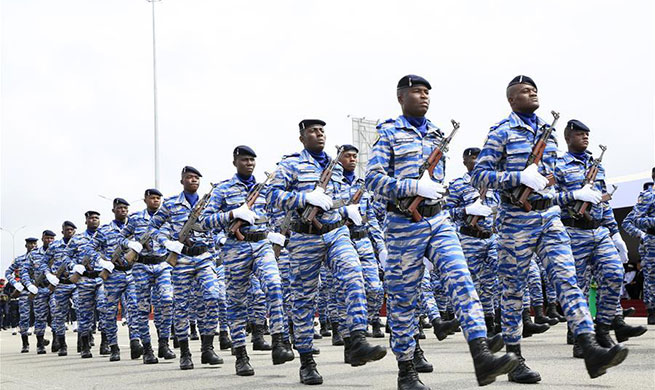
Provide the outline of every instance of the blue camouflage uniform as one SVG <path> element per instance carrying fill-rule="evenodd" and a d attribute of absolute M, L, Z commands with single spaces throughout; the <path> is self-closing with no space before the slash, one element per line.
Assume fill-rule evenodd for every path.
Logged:
<path fill-rule="evenodd" d="M 406 215 L 388 205 L 386 233 L 389 254 L 385 271 L 385 282 L 388 289 L 389 320 L 392 332 L 391 345 L 398 361 L 405 361 L 413 359 L 415 344 L 414 336 L 417 332 L 416 313 L 424 267 L 422 260 L 424 256 L 434 264 L 434 269 L 441 274 L 444 286 L 456 309 L 457 315 L 468 341 L 487 336 L 482 308 L 454 227 L 447 212 L 442 210 L 430 217 L 415 223 Z M 378 140 L 373 146 L 366 176 L 366 187 L 376 194 L 390 200 L 390 205 L 399 199 L 415 196 L 418 190 L 419 168 L 443 138 L 442 132 L 428 120 L 425 137 L 403 116 L 394 119 L 390 119 L 378 125 Z M 434 171 L 433 179 L 442 183 L 445 173 L 445 158 L 441 158 Z M 424 204 L 435 205 L 434 201 L 426 200 Z"/>
<path fill-rule="evenodd" d="M 268 304 L 267 303 L 266 295 L 263 289 L 262 283 L 258 277 L 253 273 L 249 278 L 249 286 L 247 290 L 246 299 L 247 316 L 246 317 L 248 322 L 255 325 L 266 325 L 267 309 Z"/>
<path fill-rule="evenodd" d="M 633 223 L 635 227 L 645 233 L 642 238 L 643 252 L 642 262 L 644 277 L 644 300 L 646 305 L 649 310 L 655 310 L 655 191 L 651 188 L 642 192 L 636 204 L 633 209 Z"/>
<path fill-rule="evenodd" d="M 575 262 L 578 285 L 588 297 L 592 274 L 598 276 L 597 282 L 599 286 L 598 293 L 596 321 L 603 324 L 610 325 L 614 317 L 619 303 L 624 270 L 616 248 L 611 237 L 619 232 L 612 210 L 608 202 L 602 202 L 596 205 L 590 204 L 588 210 L 591 220 L 584 218 L 577 220 L 573 219 L 569 213 L 569 208 L 576 204 L 572 192 L 583 187 L 586 173 L 593 162 L 590 152 L 585 153 L 581 160 L 568 152 L 557 159 L 555 174 L 558 193 L 554 200 L 561 208 L 561 219 L 571 239 L 571 247 Z M 604 168 L 600 165 L 593 188 L 603 193 L 607 192 Z"/>
<path fill-rule="evenodd" d="M 54 331 L 57 336 L 65 336 L 66 328 L 65 324 L 71 307 L 71 303 L 74 299 L 74 292 L 77 290 L 75 285 L 69 280 L 72 264 L 72 260 L 69 255 L 68 247 L 73 241 L 73 237 L 67 240 L 62 238 L 51 243 L 45 252 L 43 262 L 48 268 L 50 272 L 56 275 L 58 270 L 62 269 L 63 273 L 59 277 L 59 282 L 53 294 L 55 300 L 56 308 L 52 314 L 52 322 Z M 75 310 L 77 313 L 77 306 Z"/>
<path fill-rule="evenodd" d="M 286 340 L 290 338 L 289 320 L 291 318 L 292 306 L 291 275 L 289 253 L 285 245 L 280 249 L 280 253 L 277 262 L 280 275 L 283 298 L 283 309 L 286 320 L 284 327 L 284 339 Z M 287 213 L 283 210 L 272 207 L 268 202 L 269 228 L 271 232 L 282 233 L 281 231 L 282 225 L 291 219 L 286 217 Z M 286 231 L 287 242 L 290 233 Z"/>
<path fill-rule="evenodd" d="M 30 319 L 32 307 L 32 302 L 29 298 L 29 292 L 24 284 L 25 289 L 19 294 L 19 330 L 21 335 L 27 335 L 30 327 Z M 15 287 L 18 283 L 22 283 L 19 278 L 21 268 L 23 267 L 28 254 L 17 256 L 5 272 L 5 277 L 9 284 Z"/>
<path fill-rule="evenodd" d="M 222 249 L 225 271 L 228 317 L 234 349 L 246 344 L 245 324 L 248 317 L 248 308 L 246 303 L 248 295 L 255 295 L 250 306 L 261 306 L 255 322 L 261 325 L 262 315 L 265 323 L 266 313 L 265 303 L 269 303 L 271 334 L 282 334 L 285 320 L 283 310 L 281 279 L 272 247 L 267 238 L 266 191 L 265 187 L 260 193 L 251 209 L 257 216 L 254 226 L 244 222 L 240 230 L 245 237 L 242 242 L 230 233 L 226 234 L 226 240 Z M 233 220 L 230 216 L 231 211 L 244 204 L 251 188 L 239 179 L 236 173 L 234 177 L 218 185 L 213 191 L 209 202 L 200 220 L 201 226 L 206 229 L 220 228 L 227 232 Z M 265 295 L 264 304 L 262 309 L 262 299 L 256 290 L 263 291 Z"/>
<path fill-rule="evenodd" d="M 227 314 L 227 304 L 226 289 L 224 260 L 223 245 L 221 241 L 225 236 L 224 232 L 216 230 L 214 234 L 214 242 L 216 250 L 215 255 L 215 271 L 216 269 L 219 292 L 218 314 L 219 320 L 219 331 L 229 331 L 229 328 Z"/>
<path fill-rule="evenodd" d="M 173 288 L 171 282 L 171 267 L 165 260 L 168 251 L 151 235 L 143 248 L 132 268 L 132 276 L 134 280 L 136 289 L 136 309 L 132 312 L 130 317 L 135 321 L 139 336 L 144 343 L 151 343 L 149 327 L 149 316 L 152 303 L 156 319 L 155 323 L 159 332 L 159 338 L 169 340 L 171 327 L 173 310 Z M 129 240 L 140 241 L 148 231 L 150 222 L 153 216 L 145 209 L 129 216 L 126 224 L 121 231 L 121 245 L 126 249 Z"/>
<path fill-rule="evenodd" d="M 290 256 L 291 284 L 293 299 L 293 308 L 292 313 L 296 346 L 300 354 L 311 353 L 313 344 L 313 328 L 314 306 L 318 288 L 320 266 L 324 262 L 341 285 L 344 293 L 348 321 L 345 325 L 349 332 L 358 331 L 365 331 L 367 324 L 366 300 L 362 270 L 358 255 L 351 242 L 348 228 L 344 226 L 345 207 L 320 213 L 317 218 L 322 224 L 332 229 L 323 234 L 298 233 L 298 224 L 292 230 L 287 248 Z M 315 189 L 323 169 L 306 149 L 299 154 L 282 160 L 279 164 L 279 171 L 273 180 L 267 195 L 268 201 L 272 203 L 272 207 L 291 212 L 295 223 L 300 220 L 298 212 L 308 206 L 305 193 Z M 343 190 L 342 167 L 337 163 L 325 193 L 336 199 Z"/>
<path fill-rule="evenodd" d="M 33 250 L 27 254 L 24 262 L 20 268 L 21 281 L 26 288 L 32 285 L 38 288 L 38 293 L 33 299 L 34 321 L 34 327 L 35 335 L 39 336 L 43 336 L 46 328 L 49 309 L 49 303 L 51 295 L 50 289 L 48 288 L 49 284 L 44 274 L 48 272 L 47 265 L 44 261 L 46 249 L 41 247 Z"/>
<path fill-rule="evenodd" d="M 655 262 L 646 262 L 646 252 L 645 239 L 648 237 L 646 231 L 638 228 L 634 225 L 634 221 L 635 209 L 633 208 L 624 219 L 621 226 L 629 235 L 639 239 L 640 243 L 638 248 L 644 280 L 643 293 L 643 301 L 647 308 L 655 309 Z M 645 192 L 650 190 L 648 190 L 641 192 L 638 199 L 641 199 Z"/>
<path fill-rule="evenodd" d="M 530 262 L 535 251 L 542 260 L 550 279 L 554 284 L 565 314 L 575 335 L 593 332 L 593 324 L 584 295 L 577 284 L 574 261 L 570 246 L 570 239 L 560 219 L 560 209 L 555 205 L 548 205 L 554 196 L 553 191 L 541 195 L 534 192 L 528 200 L 533 203 L 537 201 L 543 202 L 543 209 L 527 212 L 505 200 L 509 191 L 520 185 L 520 175 L 537 140 L 546 125 L 542 119 L 537 117 L 537 131 L 512 112 L 508 117 L 491 128 L 471 176 L 473 185 L 496 189 L 502 193 L 498 216 L 500 225 L 498 239 L 499 276 L 502 286 L 501 306 L 503 323 L 503 335 L 506 344 L 513 345 L 521 343 L 523 296 L 526 286 Z M 557 142 L 553 131 L 547 142 L 544 154 L 539 166 L 539 171 L 543 176 L 555 171 Z"/>

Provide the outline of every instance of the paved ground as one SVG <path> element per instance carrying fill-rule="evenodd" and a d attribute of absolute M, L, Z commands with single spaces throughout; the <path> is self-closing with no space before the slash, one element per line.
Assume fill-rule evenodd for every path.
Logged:
<path fill-rule="evenodd" d="M 195 389 L 277 389 L 306 388 L 298 382 L 298 360 L 279 366 L 272 365 L 268 352 L 249 352 L 257 375 L 243 379 L 234 375 L 234 358 L 223 351 L 224 365 L 210 367 L 200 365 L 199 341 L 192 341 L 192 351 L 196 369 L 189 371 L 179 371 L 178 360 L 164 361 L 156 365 L 144 366 L 140 360 L 130 361 L 126 327 L 119 327 L 123 361 L 109 363 L 108 357 L 97 355 L 98 347 L 93 348 L 94 358 L 83 360 L 74 352 L 67 357 L 58 357 L 53 354 L 36 355 L 34 336 L 31 337 L 31 353 L 19 354 L 20 338 L 6 331 L 0 332 L 0 386 L 1 390 L 60 389 L 137 389 L 141 390 L 184 388 Z M 627 343 L 630 348 L 630 354 L 624 363 L 601 378 L 591 380 L 586 373 L 583 361 L 571 357 L 571 347 L 564 344 L 566 328 L 561 323 L 545 334 L 532 337 L 524 341 L 523 348 L 531 367 L 540 371 L 543 380 L 538 387 L 542 389 L 581 389 L 586 388 L 655 389 L 655 326 L 649 326 L 648 333 Z M 323 388 L 348 389 L 396 389 L 396 364 L 392 356 L 388 355 L 380 361 L 356 369 L 342 363 L 342 348 L 329 345 L 329 340 L 317 340 L 322 353 L 317 358 L 320 373 L 324 376 Z M 467 347 L 460 333 L 440 343 L 431 334 L 422 344 L 428 358 L 435 365 L 435 372 L 421 375 L 422 379 L 434 389 L 444 388 L 453 389 L 477 388 Z M 517 388 L 521 385 L 509 384 L 505 376 L 487 388 Z M 645 324 L 645 318 L 629 318 L 630 324 Z M 378 343 L 387 343 L 387 339 L 372 339 Z M 69 341 L 74 337 L 69 331 Z"/>

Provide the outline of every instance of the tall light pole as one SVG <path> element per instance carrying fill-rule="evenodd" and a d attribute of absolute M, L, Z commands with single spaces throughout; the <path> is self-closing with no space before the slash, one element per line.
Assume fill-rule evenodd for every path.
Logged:
<path fill-rule="evenodd" d="M 155 182 L 155 188 L 159 188 L 160 181 L 159 166 L 159 145 L 158 122 L 157 90 L 156 56 L 155 21 L 155 3 L 162 0 L 146 0 L 152 4 L 152 42 L 153 64 L 153 92 L 154 114 L 154 148 Z"/>
<path fill-rule="evenodd" d="M 0 231 L 1 230 L 10 234 L 12 238 L 12 262 L 14 258 L 15 260 L 16 255 L 15 254 L 15 234 L 20 230 L 26 227 L 26 225 L 25 225 L 18 228 L 13 231 L 0 227 Z"/>

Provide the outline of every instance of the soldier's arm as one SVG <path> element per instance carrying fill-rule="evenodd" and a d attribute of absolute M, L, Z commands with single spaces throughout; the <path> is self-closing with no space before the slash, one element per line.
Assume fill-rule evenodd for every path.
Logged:
<path fill-rule="evenodd" d="M 17 281 L 15 275 L 15 271 L 18 265 L 17 263 L 19 258 L 16 258 L 10 265 L 7 269 L 5 273 L 5 277 L 8 282 L 13 286 Z"/>
<path fill-rule="evenodd" d="M 202 229 L 207 230 L 226 227 L 230 224 L 230 211 L 223 211 L 224 190 L 222 186 L 217 186 L 212 192 L 212 194 L 208 203 L 200 217 L 198 222 L 202 228 Z"/>
<path fill-rule="evenodd" d="M 20 279 L 22 284 L 27 288 L 31 285 L 34 285 L 34 281 L 30 274 L 32 270 L 33 274 L 32 263 L 33 259 L 32 252 L 31 252 L 26 255 L 24 260 L 19 270 Z"/>
<path fill-rule="evenodd" d="M 634 225 L 634 214 L 635 212 L 633 208 L 624 219 L 621 226 L 622 226 L 623 230 L 631 236 L 637 238 L 643 239 L 646 235 L 645 231 L 638 228 Z"/>
<path fill-rule="evenodd" d="M 148 231 L 151 237 L 155 238 L 161 245 L 164 245 L 164 242 L 169 241 L 171 236 L 170 229 L 171 228 L 167 228 L 167 221 L 169 221 L 171 213 L 168 203 L 164 202 L 157 212 L 153 215 L 151 219 L 148 227 Z"/>
<path fill-rule="evenodd" d="M 471 174 L 471 181 L 473 186 L 479 188 L 483 187 L 499 189 L 510 189 L 520 185 L 520 171 L 497 171 L 499 163 L 503 156 L 507 139 L 506 132 L 500 129 L 492 129 L 489 133 L 486 142 L 477 159 L 476 164 Z"/>
<path fill-rule="evenodd" d="M 573 195 L 573 191 L 567 191 L 566 188 L 567 179 L 565 173 L 565 164 L 562 159 L 558 159 L 556 165 L 553 176 L 555 177 L 555 187 L 556 195 L 553 199 L 554 203 L 559 206 L 563 207 L 575 201 L 575 199 Z"/>
<path fill-rule="evenodd" d="M 371 152 L 371 158 L 369 159 L 365 181 L 367 189 L 387 199 L 397 199 L 404 198 L 416 195 L 418 190 L 418 180 L 414 179 L 399 179 L 394 177 L 393 167 L 391 164 L 392 153 L 389 133 L 384 129 L 378 129 L 379 140 L 373 146 Z"/>
<path fill-rule="evenodd" d="M 632 211 L 635 211 L 634 218 L 634 223 L 637 228 L 644 230 L 655 228 L 655 217 L 648 214 L 650 208 L 655 200 L 655 192 L 652 191 L 648 191 L 643 193 L 638 202 L 634 207 Z"/>
<path fill-rule="evenodd" d="M 463 192 L 465 184 L 462 179 L 456 179 L 449 185 L 448 190 L 448 194 L 446 198 L 446 202 L 445 206 L 453 220 L 464 218 L 465 212 L 464 210 L 466 205 L 463 198 Z"/>
<path fill-rule="evenodd" d="M 386 245 L 384 239 L 384 235 L 377 219 L 375 211 L 370 203 L 366 213 L 368 220 L 367 224 L 368 226 L 368 234 L 376 248 L 376 252 L 379 253 L 384 250 L 386 250 Z"/>
<path fill-rule="evenodd" d="M 294 170 L 289 161 L 283 160 L 279 165 L 278 172 L 272 181 L 267 195 L 267 199 L 275 208 L 285 210 L 290 210 L 302 208 L 307 205 L 305 193 L 293 191 L 288 191 L 294 179 Z"/>
<path fill-rule="evenodd" d="M 602 225 L 608 228 L 612 237 L 619 232 L 619 227 L 617 222 L 614 216 L 613 211 L 608 201 L 599 203 L 599 205 L 602 209 Z M 602 193 L 606 193 L 607 189 L 606 184 L 604 180 L 597 180 L 595 184 L 597 189 Z M 602 177 L 606 177 L 603 170 L 603 173 Z M 602 166 L 599 169 L 603 169 Z"/>
<path fill-rule="evenodd" d="M 135 215 L 130 217 L 124 227 L 120 230 L 119 235 L 118 241 L 120 246 L 124 249 L 126 249 L 129 241 L 135 233 L 137 216 Z"/>

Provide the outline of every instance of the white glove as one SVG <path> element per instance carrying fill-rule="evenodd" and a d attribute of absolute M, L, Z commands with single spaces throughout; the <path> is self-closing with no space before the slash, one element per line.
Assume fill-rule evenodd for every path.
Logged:
<path fill-rule="evenodd" d="M 46 273 L 45 277 L 51 285 L 56 286 L 54 287 L 58 286 L 59 282 L 59 280 L 56 276 L 51 273 Z"/>
<path fill-rule="evenodd" d="M 249 209 L 246 202 L 237 208 L 232 210 L 232 214 L 235 219 L 240 219 L 252 225 L 255 221 L 256 217 L 256 213 Z"/>
<path fill-rule="evenodd" d="M 418 182 L 418 186 L 417 195 L 429 199 L 441 199 L 446 192 L 446 188 L 441 184 L 436 182 L 431 179 L 429 174 L 424 174 Z"/>
<path fill-rule="evenodd" d="M 140 242 L 136 241 L 129 241 L 127 245 L 128 247 L 138 253 L 141 253 L 143 246 Z"/>
<path fill-rule="evenodd" d="M 382 267 L 383 270 L 384 268 L 385 270 L 388 257 L 388 252 L 386 249 L 381 251 L 378 254 L 378 258 Z"/>
<path fill-rule="evenodd" d="M 38 294 L 38 288 L 34 285 L 32 284 L 28 286 L 27 289 L 30 293 L 35 295 Z"/>
<path fill-rule="evenodd" d="M 345 206 L 346 213 L 348 218 L 350 218 L 355 225 L 362 225 L 363 221 L 362 222 L 362 217 L 359 211 L 359 205 L 357 204 L 353 204 L 351 205 Z"/>
<path fill-rule="evenodd" d="M 73 272 L 82 275 L 86 270 L 86 269 L 83 265 L 79 264 L 77 264 L 73 266 Z"/>
<path fill-rule="evenodd" d="M 586 202 L 590 202 L 593 204 L 598 204 L 602 198 L 602 194 L 598 191 L 592 188 L 591 184 L 587 184 L 580 189 L 573 191 L 573 195 L 574 199 Z"/>
<path fill-rule="evenodd" d="M 14 288 L 18 291 L 20 292 L 24 291 L 25 287 L 24 286 L 21 282 L 17 282 L 14 284 Z"/>
<path fill-rule="evenodd" d="M 548 179 L 539 173 L 537 165 L 533 163 L 524 169 L 520 174 L 520 180 L 521 184 L 525 185 L 537 191 L 540 191 L 547 187 Z"/>
<path fill-rule="evenodd" d="M 226 237 L 224 236 L 220 238 L 219 241 L 219 245 L 225 245 L 226 241 Z"/>
<path fill-rule="evenodd" d="M 165 248 L 171 252 L 177 253 L 178 255 L 181 254 L 182 250 L 183 250 L 184 246 L 181 242 L 177 241 L 168 240 L 164 242 L 164 244 Z"/>
<path fill-rule="evenodd" d="M 425 267 L 428 271 L 428 272 L 432 272 L 432 271 L 434 268 L 434 266 L 431 261 L 424 257 L 423 259 L 423 263 Z"/>
<path fill-rule="evenodd" d="M 325 211 L 329 210 L 333 205 L 332 198 L 325 194 L 323 187 L 317 187 L 312 191 L 305 194 L 306 202 L 312 205 L 319 207 Z"/>
<path fill-rule="evenodd" d="M 283 235 L 279 233 L 273 232 L 269 232 L 267 236 L 268 240 L 273 244 L 276 244 L 282 247 L 284 247 L 285 242 L 287 238 Z"/>
<path fill-rule="evenodd" d="M 492 212 L 491 208 L 481 203 L 480 198 L 473 203 L 468 206 L 464 207 L 467 215 L 472 215 L 485 217 L 489 216 Z"/>
<path fill-rule="evenodd" d="M 627 247 L 620 234 L 621 233 L 616 233 L 611 237 L 618 252 L 619 256 L 623 263 L 627 263 L 629 260 L 628 255 L 628 251 Z"/>
<path fill-rule="evenodd" d="M 111 273 L 114 269 L 115 265 L 110 261 L 100 259 L 98 262 L 100 266 Z"/>

